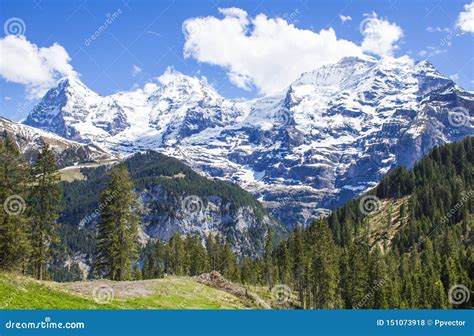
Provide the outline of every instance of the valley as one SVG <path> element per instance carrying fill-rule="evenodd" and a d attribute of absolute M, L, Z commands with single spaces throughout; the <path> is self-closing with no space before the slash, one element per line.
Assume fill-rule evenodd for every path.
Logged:
<path fill-rule="evenodd" d="M 104 97 L 93 92 L 76 78 L 64 78 L 42 98 L 22 124 L 0 118 L 1 198 L 5 211 L 0 213 L 5 229 L 0 231 L 0 240 L 4 251 L 0 258 L 3 274 L 3 291 L 7 294 L 19 278 L 27 295 L 12 307 L 20 308 L 29 297 L 29 290 L 40 293 L 36 307 L 48 307 L 49 296 L 60 307 L 96 307 L 89 295 L 95 288 L 110 287 L 117 296 L 109 308 L 301 308 L 305 309 L 362 308 L 457 308 L 445 294 L 456 284 L 471 284 L 473 205 L 472 201 L 473 127 L 474 96 L 440 73 L 426 61 L 414 63 L 407 59 L 351 57 L 302 75 L 281 94 L 246 101 L 225 99 L 203 80 L 168 69 L 154 85 Z M 19 276 L 19 272 L 35 276 L 40 282 Z M 279 304 L 268 303 L 276 294 Z M 376 283 L 376 294 L 367 298 Z M 472 307 L 468 300 L 461 307 Z"/>

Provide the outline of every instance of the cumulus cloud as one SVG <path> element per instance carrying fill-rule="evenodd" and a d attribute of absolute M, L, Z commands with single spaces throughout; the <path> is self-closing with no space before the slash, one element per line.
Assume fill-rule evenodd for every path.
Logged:
<path fill-rule="evenodd" d="M 31 98 L 38 97 L 44 94 L 47 89 L 54 85 L 56 80 L 59 76 L 72 75 L 76 74 L 72 67 L 69 63 L 71 59 L 65 49 L 60 45 L 56 43 L 49 47 L 39 47 L 29 41 L 23 36 L 8 35 L 0 40 L 0 75 L 7 81 L 25 85 Z"/>
<path fill-rule="evenodd" d="M 345 23 L 347 21 L 352 21 L 352 17 L 350 16 L 339 15 L 339 17 L 342 23 Z"/>
<path fill-rule="evenodd" d="M 459 27 L 462 31 L 470 33 L 474 33 L 474 2 L 471 2 L 471 3 L 464 6 L 464 11 L 461 12 L 458 17 L 457 23 L 457 27 Z"/>
<path fill-rule="evenodd" d="M 336 62 L 344 56 L 362 56 L 362 49 L 353 42 L 337 38 L 335 31 L 331 28 L 315 32 L 309 30 L 299 29 L 282 18 L 270 18 L 263 14 L 251 17 L 244 10 L 237 8 L 218 9 L 224 17 L 220 18 L 211 16 L 187 19 L 183 24 L 183 31 L 185 35 L 184 55 L 188 58 L 193 58 L 200 62 L 216 65 L 225 68 L 229 79 L 235 86 L 248 90 L 255 86 L 259 92 L 265 94 L 272 94 L 283 89 L 296 79 L 304 72 L 313 70 L 322 65 Z"/>
<path fill-rule="evenodd" d="M 368 16 L 360 23 L 360 31 L 364 38 L 361 45 L 363 51 L 369 53 L 384 57 L 385 56 L 392 56 L 394 51 L 399 48 L 396 44 L 403 36 L 403 30 L 396 24 L 377 17 L 377 14 L 373 13 L 365 16 Z"/>

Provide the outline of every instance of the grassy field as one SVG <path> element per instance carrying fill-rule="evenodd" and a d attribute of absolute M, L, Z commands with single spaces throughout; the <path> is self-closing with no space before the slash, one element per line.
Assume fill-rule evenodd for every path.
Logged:
<path fill-rule="evenodd" d="M 5 273 L 0 273 L 0 309 L 236 309 L 257 308 L 254 303 L 239 298 L 228 293 L 196 282 L 192 277 L 167 277 L 163 279 L 123 282 L 99 281 L 64 283 L 57 283 L 45 281 L 37 281 L 27 277 Z"/>

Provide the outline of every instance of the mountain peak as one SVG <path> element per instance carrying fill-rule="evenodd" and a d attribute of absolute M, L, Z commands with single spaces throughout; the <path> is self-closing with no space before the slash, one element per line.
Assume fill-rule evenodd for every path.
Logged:
<path fill-rule="evenodd" d="M 208 84 L 205 78 L 198 78 L 185 75 L 171 67 L 168 67 L 162 75 L 157 78 L 161 85 L 157 91 L 151 96 L 167 97 L 172 99 L 176 99 L 180 101 L 185 101 L 194 96 L 193 100 L 199 100 L 206 96 L 215 99 L 219 99 L 220 96 L 215 89 Z"/>
<path fill-rule="evenodd" d="M 364 63 L 368 62 L 372 63 L 376 63 L 377 61 L 377 59 L 371 56 L 366 55 L 362 54 L 363 55 L 355 56 L 347 56 L 340 59 L 336 64 L 353 64 L 362 62 Z"/>
<path fill-rule="evenodd" d="M 70 75 L 62 78 L 58 80 L 56 87 L 51 89 L 47 94 L 53 91 L 57 94 L 60 92 L 66 92 L 73 95 L 92 96 L 98 96 L 98 94 L 93 91 L 86 86 L 76 75 Z"/>
<path fill-rule="evenodd" d="M 429 75 L 433 77 L 447 78 L 441 74 L 428 60 L 423 60 L 418 62 L 417 62 L 415 66 L 415 71 L 420 74 L 425 75 Z"/>
<path fill-rule="evenodd" d="M 435 69 L 435 67 L 427 60 L 423 60 L 416 62 L 416 67 L 418 68 L 422 68 Z"/>
<path fill-rule="evenodd" d="M 168 67 L 163 74 L 157 78 L 160 83 L 164 86 L 171 86 L 169 85 L 178 86 L 204 86 L 208 84 L 200 78 L 188 76 L 176 70 L 172 67 Z"/>

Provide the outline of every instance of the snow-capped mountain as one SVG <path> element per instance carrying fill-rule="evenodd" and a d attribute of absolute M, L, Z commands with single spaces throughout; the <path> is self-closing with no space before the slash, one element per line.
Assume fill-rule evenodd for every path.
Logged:
<path fill-rule="evenodd" d="M 10 120 L 0 117 L 0 138 L 7 137 L 14 142 L 28 162 L 34 162 L 36 159 L 43 144 L 44 143 L 48 144 L 55 153 L 59 167 L 75 165 L 82 163 L 99 162 L 118 160 L 117 155 L 112 154 L 93 144 L 83 144 L 63 138 L 55 134 L 39 130 L 35 128 L 14 122 Z"/>
<path fill-rule="evenodd" d="M 106 97 L 100 96 L 86 87 L 80 80 L 73 76 L 61 79 L 55 88 L 49 90 L 43 99 L 31 112 L 26 120 L 25 124 L 54 132 L 64 137 L 78 141 L 102 143 L 120 152 L 134 151 L 138 148 L 143 149 L 157 148 L 174 144 L 209 127 L 222 127 L 234 123 L 243 113 L 244 105 L 223 98 L 203 80 L 186 76 L 169 68 L 159 79 L 159 85 L 149 83 L 144 88 L 129 92 L 122 92 Z"/>
<path fill-rule="evenodd" d="M 247 101 L 235 101 L 223 98 L 203 80 L 191 78 L 169 69 L 160 79 L 158 84 L 148 84 L 143 89 L 102 97 L 89 90 L 75 78 L 63 79 L 57 87 L 49 91 L 27 118 L 26 123 L 78 141 L 96 142 L 113 151 L 123 153 L 154 149 L 182 159 L 197 169 L 212 176 L 233 181 L 257 195 L 269 209 L 288 225 L 305 221 L 312 216 L 326 211 L 375 185 L 382 176 L 397 165 L 410 166 L 435 145 L 457 140 L 473 133 L 474 95 L 457 86 L 453 81 L 442 75 L 427 61 L 413 63 L 408 57 L 379 59 L 365 58 L 344 58 L 336 64 L 328 65 L 304 74 L 279 95 Z"/>

